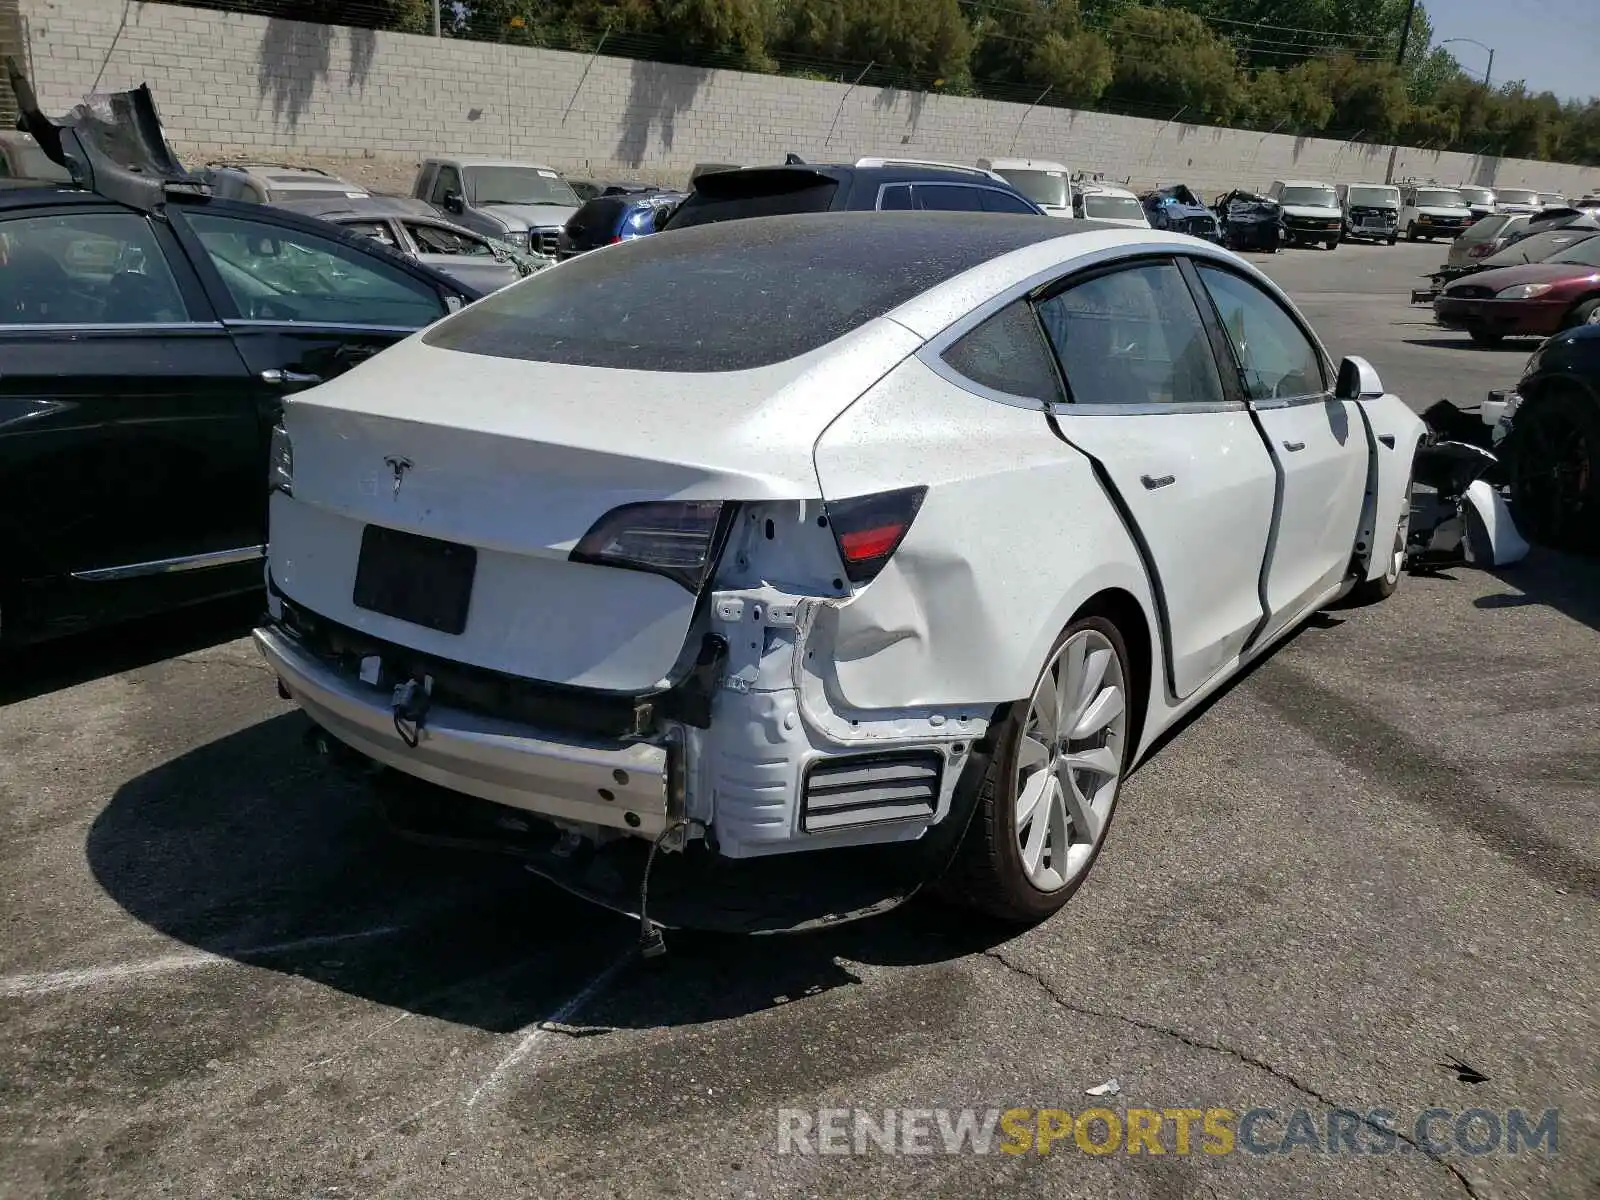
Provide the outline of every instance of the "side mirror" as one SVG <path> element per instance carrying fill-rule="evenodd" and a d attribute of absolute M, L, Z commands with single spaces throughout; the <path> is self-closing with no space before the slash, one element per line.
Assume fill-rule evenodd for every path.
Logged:
<path fill-rule="evenodd" d="M 1358 356 L 1348 356 L 1342 360 L 1336 381 L 1335 398 L 1341 400 L 1356 400 L 1380 397 L 1385 394 L 1385 389 L 1375 369 L 1366 359 Z"/>
<path fill-rule="evenodd" d="M 651 232 L 659 232 L 665 229 L 676 209 L 676 205 L 662 205 L 655 210 L 651 222 Z"/>
<path fill-rule="evenodd" d="M 464 202 L 460 193 L 452 191 L 445 194 L 443 204 L 446 211 L 456 214 L 464 213 Z"/>

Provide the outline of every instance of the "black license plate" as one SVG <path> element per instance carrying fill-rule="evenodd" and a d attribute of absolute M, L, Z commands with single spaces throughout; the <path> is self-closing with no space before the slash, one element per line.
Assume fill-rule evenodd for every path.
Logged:
<path fill-rule="evenodd" d="M 465 630 L 476 564 L 476 548 L 373 525 L 364 529 L 353 594 L 355 606 L 451 634 L 460 634 Z"/>

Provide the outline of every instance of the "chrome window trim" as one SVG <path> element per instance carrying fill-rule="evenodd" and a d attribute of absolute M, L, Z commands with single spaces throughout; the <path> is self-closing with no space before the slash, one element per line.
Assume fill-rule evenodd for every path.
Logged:
<path fill-rule="evenodd" d="M 1041 270 L 985 301 L 927 341 L 915 355 L 938 375 L 977 395 L 1021 408 L 1046 411 L 1061 418 L 1077 415 L 1145 415 L 1249 411 L 1249 402 L 1228 400 L 1193 404 L 1049 402 L 999 392 L 962 376 L 942 358 L 944 352 L 962 336 L 1017 299 L 1024 298 L 1042 287 L 1125 259 L 1130 265 L 1147 258 L 1172 258 L 1211 259 L 1228 265 L 1235 262 L 1229 252 L 1176 243 L 1142 242 L 1131 253 L 1128 246 L 1113 246 L 1080 257 L 1064 268 L 1062 264 Z"/>
<path fill-rule="evenodd" d="M 1262 412 L 1325 403 L 1334 398 L 1331 391 L 1297 396 L 1248 401 L 1251 411 Z"/>
<path fill-rule="evenodd" d="M 239 564 L 264 559 L 267 546 L 261 544 L 213 552 L 72 572 L 70 577 L 85 582 L 111 582 L 146 576 L 179 573 Z"/>
<path fill-rule="evenodd" d="M 350 323 L 333 323 L 312 321 L 262 320 L 225 318 L 222 323 L 225 328 L 250 330 L 261 329 L 279 329 L 293 331 L 311 330 L 333 332 L 380 333 L 408 335 L 431 327 L 432 322 L 426 325 L 412 326 L 391 326 Z M 435 319 L 441 321 L 448 312 Z"/>
<path fill-rule="evenodd" d="M 224 325 L 220 322 L 213 322 L 81 323 L 68 324 L 32 323 L 0 324 L 0 336 L 11 333 L 31 333 L 54 332 L 80 333 L 176 332 L 197 331 L 224 332 Z"/>
<path fill-rule="evenodd" d="M 1103 403 L 1089 402 L 1074 402 L 1051 406 L 1052 415 L 1067 418 L 1100 416 L 1142 416 L 1240 412 L 1247 412 L 1249 406 L 1243 401 L 1225 401 L 1211 402 L 1176 403 L 1137 402 L 1130 403 L 1114 402 Z"/>

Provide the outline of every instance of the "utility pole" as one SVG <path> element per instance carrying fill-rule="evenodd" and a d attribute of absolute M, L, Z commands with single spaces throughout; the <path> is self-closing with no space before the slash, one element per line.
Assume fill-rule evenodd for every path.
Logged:
<path fill-rule="evenodd" d="M 1408 6 L 1400 36 L 1396 59 L 1396 66 L 1403 66 L 1407 47 L 1412 26 L 1416 7 L 1416 0 L 1409 0 Z"/>
<path fill-rule="evenodd" d="M 1493 63 L 1495 51 L 1490 47 L 1488 54 L 1488 60 L 1484 80 L 1485 90 L 1489 91 L 1492 74 Z"/>
<path fill-rule="evenodd" d="M 441 4 L 441 0 L 433 0 L 432 7 L 432 14 L 433 36 L 439 39 L 442 35 Z"/>

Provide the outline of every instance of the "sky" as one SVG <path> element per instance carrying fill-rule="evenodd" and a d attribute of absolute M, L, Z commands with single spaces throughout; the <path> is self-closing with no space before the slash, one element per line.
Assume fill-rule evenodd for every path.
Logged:
<path fill-rule="evenodd" d="M 1472 38 L 1495 49 L 1492 85 L 1523 79 L 1532 93 L 1548 90 L 1565 99 L 1586 99 L 1600 95 L 1600 5 L 1591 0 L 1423 0 L 1435 30 L 1435 44 L 1452 37 Z M 1476 45 L 1457 43 L 1446 47 L 1468 72 L 1481 78 L 1489 56 Z"/>

